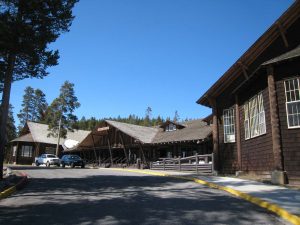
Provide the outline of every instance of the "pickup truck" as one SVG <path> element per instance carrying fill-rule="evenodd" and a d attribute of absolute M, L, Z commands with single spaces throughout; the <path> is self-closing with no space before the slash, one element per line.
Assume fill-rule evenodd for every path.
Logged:
<path fill-rule="evenodd" d="M 47 166 L 48 168 L 51 165 L 55 165 L 60 166 L 60 160 L 56 155 L 50 154 L 43 154 L 38 157 L 35 157 L 35 165 L 38 166 L 43 164 Z"/>

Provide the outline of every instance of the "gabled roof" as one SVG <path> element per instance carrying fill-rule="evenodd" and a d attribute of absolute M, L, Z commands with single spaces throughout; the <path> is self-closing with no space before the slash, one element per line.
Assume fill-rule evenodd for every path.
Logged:
<path fill-rule="evenodd" d="M 177 128 L 181 129 L 185 127 L 184 125 L 177 122 L 173 122 L 173 121 L 168 120 L 162 124 L 158 127 L 163 128 L 164 128 L 170 124 L 173 124 L 177 126 Z"/>
<path fill-rule="evenodd" d="M 28 121 L 26 127 L 27 125 L 28 130 L 27 131 L 28 133 L 17 138 L 11 141 L 12 142 L 31 142 L 40 143 L 53 144 L 57 144 L 57 138 L 52 136 L 48 136 L 48 135 L 50 131 L 48 129 L 48 125 L 34 122 Z M 73 132 L 69 131 L 66 138 L 61 138 L 60 140 L 60 144 L 62 145 L 66 139 L 71 139 L 80 142 L 87 136 L 89 135 L 90 131 L 78 130 L 74 130 Z"/>
<path fill-rule="evenodd" d="M 284 61 L 298 57 L 300 57 L 300 45 L 298 46 L 294 49 L 283 54 L 279 56 L 267 61 L 262 64 L 263 66 L 281 62 Z"/>
<path fill-rule="evenodd" d="M 107 123 L 112 126 L 118 129 L 124 133 L 142 142 L 143 143 L 151 143 L 154 138 L 159 130 L 158 128 L 148 127 L 136 125 L 125 123 L 115 121 L 107 120 L 106 121 Z"/>
<path fill-rule="evenodd" d="M 188 141 L 199 140 L 203 140 L 207 138 L 212 132 L 211 127 L 207 123 L 202 120 L 194 120 L 188 121 L 182 124 L 182 129 L 167 132 L 160 128 L 149 127 L 141 126 L 125 123 L 113 121 L 107 121 L 107 123 L 112 126 L 118 129 L 124 133 L 146 144 L 154 144 L 172 142 Z"/>
<path fill-rule="evenodd" d="M 156 135 L 152 143 L 164 143 L 173 142 L 188 141 L 203 140 L 207 138 L 211 133 L 212 131 L 211 127 L 206 124 L 203 120 L 192 120 L 184 123 L 183 124 L 184 128 L 183 129 L 179 129 L 175 131 L 166 132 L 162 130 L 159 131 Z"/>

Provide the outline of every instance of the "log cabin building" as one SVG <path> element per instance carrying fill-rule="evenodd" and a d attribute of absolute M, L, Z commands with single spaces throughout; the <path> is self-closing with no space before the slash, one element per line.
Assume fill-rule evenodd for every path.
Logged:
<path fill-rule="evenodd" d="M 126 166 L 135 165 L 138 161 L 145 166 L 149 166 L 149 163 L 161 158 L 169 158 L 184 157 L 196 154 L 204 154 L 212 152 L 211 135 L 211 127 L 205 122 L 201 120 L 196 120 L 188 121 L 182 124 L 167 121 L 158 127 L 151 127 L 141 126 L 125 123 L 107 120 L 103 124 L 93 131 L 77 146 L 73 149 L 64 150 L 65 154 L 73 153 L 78 154 L 85 159 L 93 161 L 101 166 L 108 167 L 114 165 L 122 165 Z"/>
<path fill-rule="evenodd" d="M 28 121 L 22 130 L 20 137 L 17 138 L 11 141 L 12 147 L 12 152 L 9 161 L 16 164 L 30 164 L 34 163 L 34 159 L 41 154 L 47 153 L 48 154 L 55 154 L 57 145 L 58 139 L 57 137 L 49 136 L 50 131 L 48 129 L 48 125 Z M 59 146 L 59 156 L 63 150 L 69 148 L 64 144 L 70 142 L 75 143 L 74 147 L 90 134 L 90 131 L 78 130 L 74 130 L 73 132 L 69 131 L 66 138 L 61 138 Z"/>
<path fill-rule="evenodd" d="M 281 183 L 300 184 L 300 0 L 295 2 L 215 83 L 200 98 L 196 103 L 212 108 L 213 149 L 216 169 L 222 173 L 234 173 L 238 171 L 253 173 L 271 178 L 273 183 Z"/>

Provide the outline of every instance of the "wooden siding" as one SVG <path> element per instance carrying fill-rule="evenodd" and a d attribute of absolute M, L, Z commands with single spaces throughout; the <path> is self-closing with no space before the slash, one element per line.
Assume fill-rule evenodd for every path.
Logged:
<path fill-rule="evenodd" d="M 299 60 L 297 61 L 289 62 L 288 64 L 284 64 L 275 67 L 275 74 L 277 93 L 278 106 L 279 110 L 279 114 L 281 133 L 282 148 L 283 152 L 284 168 L 287 173 L 290 184 L 296 182 L 300 183 L 300 128 L 288 129 L 287 119 L 286 104 L 284 82 L 284 80 L 288 78 L 298 76 L 296 77 L 300 78 L 300 64 Z"/>
<path fill-rule="evenodd" d="M 273 170 L 274 164 L 272 145 L 272 141 L 271 124 L 270 114 L 269 95 L 267 85 L 267 79 L 266 75 L 262 74 L 258 79 L 253 80 L 252 82 L 247 85 L 247 88 L 240 92 L 240 100 L 241 98 L 240 107 L 241 142 L 242 164 L 242 171 L 250 171 L 254 172 L 258 174 Z M 262 135 L 252 138 L 245 140 L 244 111 L 243 105 L 247 101 L 262 91 L 263 97 L 263 101 L 265 113 L 266 133 Z"/>

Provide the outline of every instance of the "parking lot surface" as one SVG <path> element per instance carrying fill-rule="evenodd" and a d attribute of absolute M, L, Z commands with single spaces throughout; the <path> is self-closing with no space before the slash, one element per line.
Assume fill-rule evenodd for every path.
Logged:
<path fill-rule="evenodd" d="M 17 192 L 8 198 L 0 201 L 0 224 L 6 225 L 15 224 L 73 224 L 149 224 L 268 224 L 287 224 L 274 215 L 252 204 L 221 191 L 208 188 L 192 182 L 163 177 L 159 177 L 143 174 L 132 173 L 107 169 L 84 169 L 33 167 L 17 167 L 13 169 L 25 171 L 29 176 L 31 182 L 22 190 Z"/>

